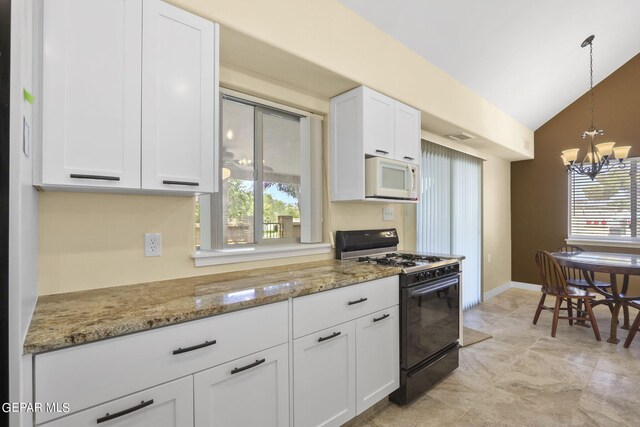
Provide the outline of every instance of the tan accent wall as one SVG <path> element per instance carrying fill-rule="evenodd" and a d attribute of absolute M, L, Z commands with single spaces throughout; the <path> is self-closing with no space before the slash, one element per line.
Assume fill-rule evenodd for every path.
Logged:
<path fill-rule="evenodd" d="M 568 181 L 560 156 L 562 150 L 579 147 L 583 156 L 585 152 L 585 141 L 580 138 L 581 133 L 589 127 L 589 100 L 588 92 L 535 131 L 535 159 L 516 162 L 511 164 L 512 262 L 513 280 L 530 283 L 538 283 L 538 275 L 534 261 L 534 255 L 537 250 L 553 250 L 563 245 L 568 233 Z M 617 145 L 633 145 L 630 156 L 640 156 L 640 54 L 624 65 L 595 87 L 595 113 L 596 127 L 606 131 L 600 142 L 609 140 L 616 141 Z M 629 248 L 592 247 L 587 249 L 614 252 L 640 252 Z M 584 75 L 585 87 L 589 83 Z"/>

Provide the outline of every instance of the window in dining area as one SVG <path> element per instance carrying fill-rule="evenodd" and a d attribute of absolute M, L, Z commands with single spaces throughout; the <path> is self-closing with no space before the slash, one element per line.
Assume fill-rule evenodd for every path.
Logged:
<path fill-rule="evenodd" d="M 569 174 L 569 240 L 596 240 L 630 242 L 640 242 L 638 235 L 638 182 L 640 163 L 640 157 L 625 160 L 623 169 L 616 165 L 610 171 L 598 174 L 593 181 L 587 175 Z"/>

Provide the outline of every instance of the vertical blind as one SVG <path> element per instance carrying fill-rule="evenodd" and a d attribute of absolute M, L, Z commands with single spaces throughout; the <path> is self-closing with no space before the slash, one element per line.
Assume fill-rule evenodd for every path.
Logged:
<path fill-rule="evenodd" d="M 593 181 L 587 175 L 569 174 L 569 237 L 595 237 L 599 239 L 630 240 L 637 240 L 638 208 L 638 159 L 631 159 L 624 162 L 624 169 L 616 166 L 607 172 L 598 174 Z"/>
<path fill-rule="evenodd" d="M 481 256 L 482 160 L 430 142 L 423 141 L 421 167 L 422 181 L 420 201 L 417 210 L 417 251 L 424 252 L 462 255 L 466 257 L 462 262 L 463 275 L 462 288 L 462 304 L 464 310 L 481 302 Z"/>

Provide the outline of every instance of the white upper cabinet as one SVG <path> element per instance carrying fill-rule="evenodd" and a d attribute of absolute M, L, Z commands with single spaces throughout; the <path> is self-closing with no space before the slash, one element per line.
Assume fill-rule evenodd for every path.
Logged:
<path fill-rule="evenodd" d="M 186 193 L 207 193 L 217 191 L 216 172 L 218 109 L 218 25 L 158 0 L 45 0 L 43 14 L 43 111 L 42 146 L 35 156 L 43 165 L 35 168 L 34 185 L 56 189 L 87 187 L 91 190 Z"/>
<path fill-rule="evenodd" d="M 419 164 L 421 155 L 421 111 L 396 101 L 395 108 L 395 151 L 396 159 L 413 163 Z"/>
<path fill-rule="evenodd" d="M 421 148 L 421 111 L 364 86 L 362 86 L 332 98 L 330 103 L 331 187 L 331 201 L 365 200 L 365 158 L 374 156 L 392 159 L 414 164 L 420 164 Z"/>
<path fill-rule="evenodd" d="M 147 189 L 168 189 L 173 191 L 202 192 L 214 192 L 214 147 L 216 143 L 214 127 L 217 98 L 214 92 L 217 86 L 216 59 L 216 24 L 163 2 L 154 0 L 144 2 L 142 65 L 142 188 Z"/>
<path fill-rule="evenodd" d="M 363 132 L 364 154 L 369 155 L 394 158 L 395 154 L 394 139 L 394 123 L 395 107 L 396 101 L 391 98 L 362 86 Z"/>
<path fill-rule="evenodd" d="M 41 177 L 36 176 L 36 185 L 44 184 L 64 186 L 100 187 L 132 189 L 140 187 L 141 102 L 141 68 L 142 0 L 45 0 L 44 4 L 43 53 L 43 136 Z"/>

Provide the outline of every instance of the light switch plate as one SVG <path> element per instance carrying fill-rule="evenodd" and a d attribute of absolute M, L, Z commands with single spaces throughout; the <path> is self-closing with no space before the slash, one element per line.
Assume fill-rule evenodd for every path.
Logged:
<path fill-rule="evenodd" d="M 383 208 L 383 220 L 387 221 L 391 221 L 395 220 L 395 209 L 392 207 L 387 207 Z"/>

